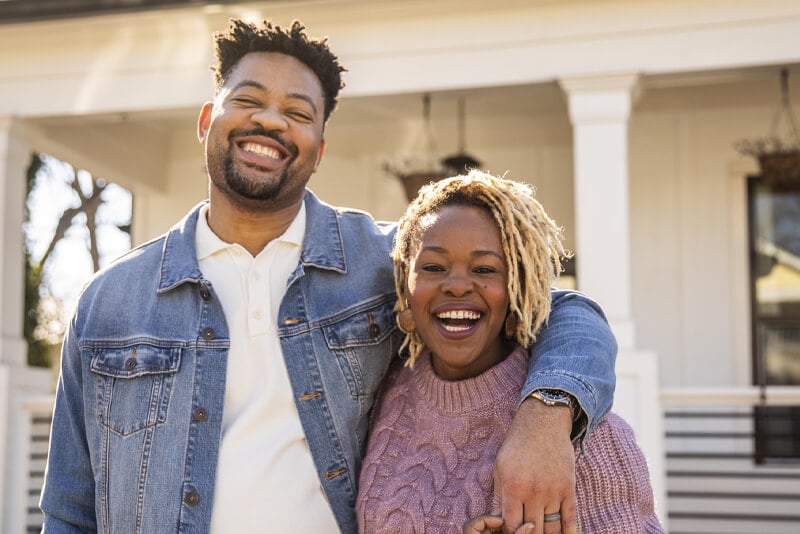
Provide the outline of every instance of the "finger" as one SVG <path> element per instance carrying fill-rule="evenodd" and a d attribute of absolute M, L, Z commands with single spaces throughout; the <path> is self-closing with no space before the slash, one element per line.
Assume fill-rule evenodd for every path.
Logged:
<path fill-rule="evenodd" d="M 562 526 L 560 513 L 556 510 L 557 511 L 549 511 L 545 508 L 546 512 L 543 517 L 543 534 L 560 534 L 562 531 Z"/>
<path fill-rule="evenodd" d="M 562 516 L 561 523 L 563 534 L 577 534 L 577 509 L 575 496 L 574 492 L 564 499 L 561 504 L 560 512 Z"/>
<path fill-rule="evenodd" d="M 462 529 L 463 534 L 483 534 L 486 532 L 492 532 L 500 528 L 503 524 L 503 520 L 501 517 L 491 516 L 481 516 L 479 517 L 467 522 Z"/>
<path fill-rule="evenodd" d="M 544 503 L 534 500 L 524 502 L 524 514 L 523 521 L 531 523 L 535 526 L 531 534 L 544 534 L 544 524 L 543 520 L 544 512 Z"/>
<path fill-rule="evenodd" d="M 521 526 L 524 520 L 524 504 L 520 501 L 505 497 L 505 493 L 504 491 L 501 500 L 501 506 L 502 516 L 504 520 L 503 531 L 506 534 L 514 534 L 517 529 Z"/>
<path fill-rule="evenodd" d="M 514 534 L 530 534 L 533 532 L 534 528 L 534 524 L 532 523 L 524 523 L 516 530 Z"/>

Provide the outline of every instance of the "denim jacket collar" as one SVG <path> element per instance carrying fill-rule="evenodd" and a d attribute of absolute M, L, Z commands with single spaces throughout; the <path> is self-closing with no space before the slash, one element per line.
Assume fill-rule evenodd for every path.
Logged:
<path fill-rule="evenodd" d="M 313 266 L 318 268 L 332 270 L 342 273 L 347 272 L 345 255 L 337 213 L 322 203 L 310 190 L 306 190 L 305 199 L 307 222 L 300 262 L 302 266 Z M 195 243 L 195 231 L 200 210 L 207 201 L 203 201 L 196 206 L 168 232 L 164 243 L 158 292 L 162 293 L 170 290 L 186 282 L 199 283 L 202 277 L 197 258 Z"/>
<path fill-rule="evenodd" d="M 311 266 L 336 271 L 343 274 L 347 272 L 346 258 L 337 211 L 321 202 L 310 190 L 306 190 L 305 200 L 307 223 L 300 263 L 304 266 Z"/>

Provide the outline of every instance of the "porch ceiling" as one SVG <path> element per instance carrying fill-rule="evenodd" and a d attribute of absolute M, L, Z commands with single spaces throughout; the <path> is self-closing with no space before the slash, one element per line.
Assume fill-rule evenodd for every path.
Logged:
<path fill-rule="evenodd" d="M 25 21 L 37 21 L 45 19 L 58 19 L 74 17 L 168 8 L 214 4 L 230 4 L 240 0 L 215 0 L 211 2 L 203 0 L 57 0 L 0 0 L 0 24 Z"/>

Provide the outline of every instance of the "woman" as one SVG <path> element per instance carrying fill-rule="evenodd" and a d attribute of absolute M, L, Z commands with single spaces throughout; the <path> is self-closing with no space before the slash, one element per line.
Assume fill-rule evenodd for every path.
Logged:
<path fill-rule="evenodd" d="M 394 366 L 384 383 L 373 411 L 368 449 L 361 471 L 357 510 L 360 530 L 365 533 L 432 532 L 493 532 L 500 532 L 501 519 L 492 517 L 492 463 L 514 414 L 527 369 L 527 350 L 549 313 L 551 288 L 564 256 L 559 229 L 535 199 L 529 187 L 476 171 L 426 186 L 409 207 L 400 224 L 393 253 L 396 278 L 398 325 L 407 334 L 403 348 L 409 353 L 405 366 Z M 631 429 L 617 415 L 610 414 L 598 425 L 583 451 L 576 449 L 578 524 L 581 532 L 662 532 L 653 509 L 653 497 L 644 456 L 637 447 Z M 530 524 L 522 526 L 517 532 L 533 532 Z M 555 513 L 544 521 L 559 521 Z"/>

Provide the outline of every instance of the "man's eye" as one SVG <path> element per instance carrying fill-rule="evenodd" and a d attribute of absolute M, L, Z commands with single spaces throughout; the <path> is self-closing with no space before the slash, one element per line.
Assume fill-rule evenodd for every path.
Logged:
<path fill-rule="evenodd" d="M 234 103 L 246 106 L 257 106 L 258 102 L 251 98 L 242 97 L 238 97 L 233 99 Z"/>
<path fill-rule="evenodd" d="M 311 116 L 304 112 L 296 112 L 292 111 L 294 112 L 289 112 L 288 115 L 296 120 L 303 122 L 310 122 L 314 119 Z"/>

